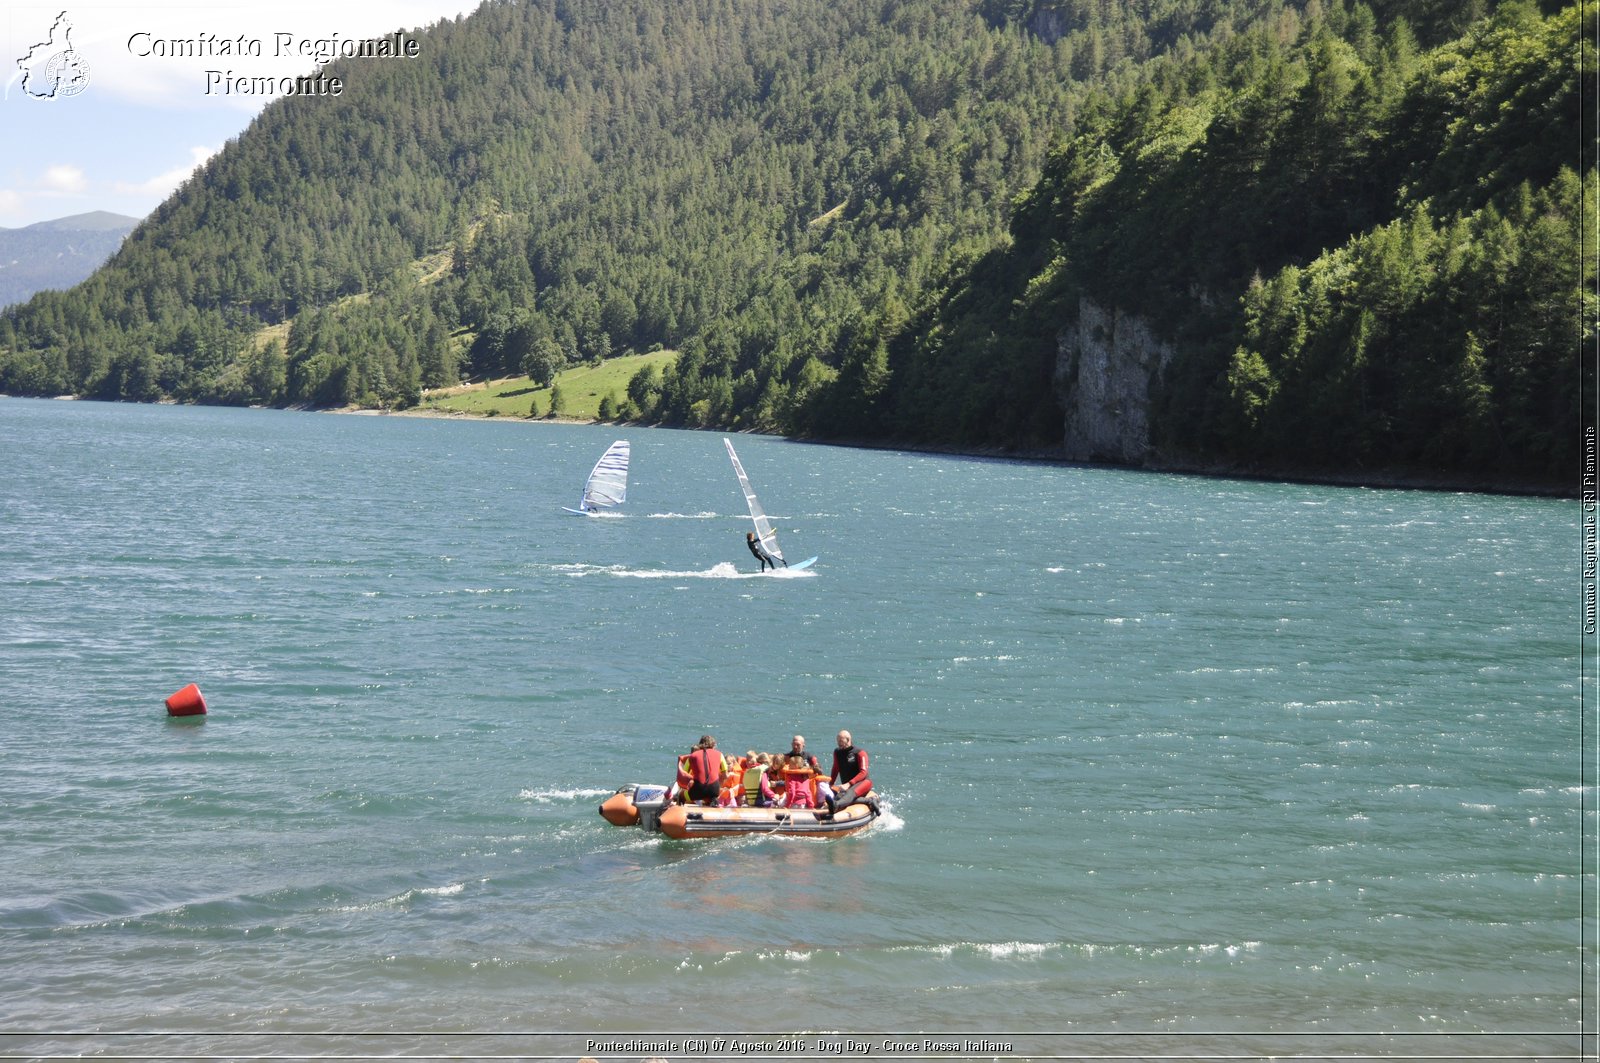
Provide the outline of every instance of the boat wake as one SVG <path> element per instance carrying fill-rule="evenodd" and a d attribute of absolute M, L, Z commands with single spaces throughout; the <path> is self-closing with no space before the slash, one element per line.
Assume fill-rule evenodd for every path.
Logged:
<path fill-rule="evenodd" d="M 606 797 L 615 791 L 611 789 L 595 789 L 587 788 L 565 789 L 547 789 L 537 790 L 526 787 L 517 794 L 518 799 L 542 803 L 567 802 L 579 800 L 591 800 L 596 797 Z"/>
<path fill-rule="evenodd" d="M 704 570 L 639 569 L 617 566 L 568 565 L 558 567 L 562 572 L 575 576 L 609 575 L 618 577 L 638 579 L 688 579 L 737 580 L 767 578 L 790 579 L 813 578 L 816 573 L 811 570 L 788 570 L 782 568 L 764 573 L 751 570 L 741 570 L 730 562 L 722 562 Z"/>
<path fill-rule="evenodd" d="M 614 575 L 633 578 L 658 579 L 695 578 L 721 580 L 737 580 L 767 578 L 791 579 L 811 578 L 816 574 L 810 570 L 796 570 L 778 569 L 765 572 L 742 570 L 728 562 L 722 562 L 708 569 L 680 571 L 670 570 L 644 570 L 622 569 L 613 570 Z"/>

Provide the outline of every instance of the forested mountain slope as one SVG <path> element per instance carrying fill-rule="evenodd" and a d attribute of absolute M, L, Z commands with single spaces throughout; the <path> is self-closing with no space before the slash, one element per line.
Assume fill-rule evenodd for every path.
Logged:
<path fill-rule="evenodd" d="M 1580 131 L 1580 99 L 1595 99 L 1593 13 L 1581 28 L 1577 5 L 1506 4 L 1439 47 L 1423 50 L 1397 2 L 1385 27 L 1364 7 L 1323 6 L 1319 14 L 1238 35 L 1217 49 L 1159 66 L 1136 90 L 1101 96 L 1081 109 L 1072 135 L 1011 217 L 1012 242 L 959 275 L 914 320 L 845 367 L 840 394 L 816 403 L 816 432 L 920 440 L 940 432 L 964 446 L 1067 443 L 1067 456 L 1180 467 L 1302 474 L 1391 474 L 1453 482 L 1576 484 L 1580 348 L 1594 346 L 1595 288 L 1593 130 Z"/>
<path fill-rule="evenodd" d="M 279 100 L 140 226 L 108 265 L 70 293 L 44 293 L 0 316 L 0 392 L 231 403 L 409 406 L 425 387 L 521 371 L 546 379 L 559 366 L 663 346 L 682 350 L 676 366 L 634 379 L 618 418 L 922 444 L 1026 449 L 1160 465 L 1348 469 L 1488 463 L 1513 475 L 1547 476 L 1563 462 L 1573 414 L 1553 383 L 1574 345 L 1580 277 L 1576 117 L 1576 5 L 1396 0 L 847 0 L 820 6 L 767 0 L 489 0 L 471 16 L 427 28 L 417 60 L 335 62 L 344 95 Z M 1149 378 L 1096 412 L 1085 373 L 1118 371 L 1119 344 L 1096 321 L 1142 337 Z M 1139 433 L 1115 423 L 1132 395 Z M 1101 453 L 1104 430 L 1135 441 Z"/>
<path fill-rule="evenodd" d="M 992 22 L 960 0 L 844 0 L 826 5 L 718 0 L 487 2 L 470 17 L 429 28 L 414 61 L 344 60 L 327 68 L 346 83 L 344 95 L 279 100 L 142 225 L 107 269 L 71 295 L 38 299 L 0 321 L 0 389 L 219 402 L 408 403 L 420 386 L 517 368 L 531 353 L 578 361 L 658 344 L 677 348 L 702 335 L 709 371 L 753 369 L 768 399 L 791 389 L 796 351 L 810 352 L 887 298 L 910 299 L 964 245 L 988 246 L 1002 234 L 1004 204 L 1036 178 L 1051 135 L 1071 120 L 1070 44 L 1049 45 L 1019 26 Z M 293 321 L 285 351 L 257 347 L 260 326 Z M 451 336 L 474 341 L 465 365 Z M 732 417 L 724 401 L 711 419 Z"/>

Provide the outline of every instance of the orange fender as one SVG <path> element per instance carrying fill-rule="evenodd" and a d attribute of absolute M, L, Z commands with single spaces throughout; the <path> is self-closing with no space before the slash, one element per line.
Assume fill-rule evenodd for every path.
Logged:
<path fill-rule="evenodd" d="M 599 812 L 610 824 L 621 826 L 632 826 L 639 822 L 640 814 L 629 793 L 621 790 L 601 804 Z"/>
<path fill-rule="evenodd" d="M 659 817 L 659 825 L 662 832 L 673 839 L 682 839 L 687 837 L 687 827 L 688 807 L 683 805 L 673 805 L 664 810 Z"/>

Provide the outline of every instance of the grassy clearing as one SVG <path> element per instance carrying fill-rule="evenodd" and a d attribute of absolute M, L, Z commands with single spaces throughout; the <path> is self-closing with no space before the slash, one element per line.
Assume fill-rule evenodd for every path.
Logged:
<path fill-rule="evenodd" d="M 420 284 L 428 284 L 436 282 L 448 274 L 452 263 L 454 251 L 453 245 L 413 261 L 411 265 L 413 278 Z"/>
<path fill-rule="evenodd" d="M 280 352 L 287 349 L 287 341 L 291 325 L 288 321 L 277 324 L 264 326 L 257 330 L 249 345 L 251 350 L 258 350 L 264 348 L 278 347 Z"/>
<path fill-rule="evenodd" d="M 527 417 L 535 402 L 540 418 L 549 413 L 551 389 L 535 387 L 530 378 L 522 376 L 423 392 L 421 409 L 467 415 Z M 558 373 L 555 383 L 561 388 L 563 402 L 562 419 L 595 421 L 601 400 L 609 394 L 618 402 L 626 397 L 627 385 L 632 376 L 647 365 L 665 366 L 677 357 L 676 350 L 606 359 L 599 367 L 579 366 Z"/>

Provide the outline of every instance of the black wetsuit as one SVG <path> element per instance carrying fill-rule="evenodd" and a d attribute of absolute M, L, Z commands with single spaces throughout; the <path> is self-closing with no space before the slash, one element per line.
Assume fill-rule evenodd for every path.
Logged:
<path fill-rule="evenodd" d="M 830 812 L 836 807 L 846 807 L 854 801 L 869 794 L 872 789 L 872 782 L 867 776 L 869 758 L 866 751 L 852 745 L 846 749 L 834 749 L 831 780 L 836 780 L 841 789 L 835 791 L 834 799 L 828 803 Z"/>
<path fill-rule="evenodd" d="M 769 563 L 775 571 L 778 565 L 778 561 L 765 551 L 757 539 L 750 536 L 747 540 L 747 545 L 752 553 L 761 563 L 761 571 L 765 571 Z"/>

